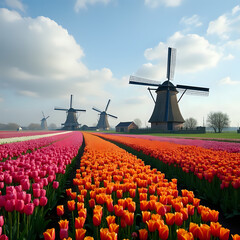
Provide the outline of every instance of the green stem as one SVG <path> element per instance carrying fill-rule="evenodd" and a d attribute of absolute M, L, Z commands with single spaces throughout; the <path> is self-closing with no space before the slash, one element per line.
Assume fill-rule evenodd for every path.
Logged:
<path fill-rule="evenodd" d="M 18 211 L 17 216 L 17 239 L 19 239 L 19 229 L 20 225 L 19 227 L 20 223 L 20 214 Z"/>
<path fill-rule="evenodd" d="M 9 224 L 10 227 L 9 232 L 9 239 L 12 240 L 12 213 L 10 212 L 8 212 Z"/>

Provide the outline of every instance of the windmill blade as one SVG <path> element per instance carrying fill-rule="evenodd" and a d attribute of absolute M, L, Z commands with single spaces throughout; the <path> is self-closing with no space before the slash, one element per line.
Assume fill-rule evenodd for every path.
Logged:
<path fill-rule="evenodd" d="M 118 117 L 115 116 L 110 114 L 106 114 L 109 116 L 117 119 Z"/>
<path fill-rule="evenodd" d="M 45 118 L 46 119 L 50 118 L 49 117 L 49 116 Z"/>
<path fill-rule="evenodd" d="M 107 105 L 105 109 L 105 111 L 106 113 L 110 102 L 110 100 L 109 98 Z"/>
<path fill-rule="evenodd" d="M 42 114 L 45 119 L 45 116 L 42 110 Z"/>
<path fill-rule="evenodd" d="M 129 84 L 141 85 L 150 86 L 157 86 L 161 85 L 161 83 L 157 81 L 153 80 L 146 79 L 134 76 L 130 76 L 129 80 Z"/>
<path fill-rule="evenodd" d="M 54 110 L 55 110 L 68 111 L 68 109 L 58 108 L 54 108 Z"/>
<path fill-rule="evenodd" d="M 73 109 L 76 111 L 86 112 L 86 110 L 80 109 Z"/>
<path fill-rule="evenodd" d="M 70 108 L 72 108 L 72 101 L 73 95 L 71 93 L 70 102 Z"/>
<path fill-rule="evenodd" d="M 93 107 L 92 109 L 100 113 L 103 111 L 100 111 L 100 110 Z"/>
<path fill-rule="evenodd" d="M 174 76 L 175 67 L 176 63 L 176 49 L 174 48 L 169 47 L 168 49 L 168 53 L 167 68 L 167 79 L 169 80 L 173 80 Z"/>
<path fill-rule="evenodd" d="M 184 85 L 177 85 L 176 87 L 179 92 L 185 92 L 187 94 L 199 95 L 203 95 L 208 96 L 209 94 L 209 88 L 199 87 Z"/>

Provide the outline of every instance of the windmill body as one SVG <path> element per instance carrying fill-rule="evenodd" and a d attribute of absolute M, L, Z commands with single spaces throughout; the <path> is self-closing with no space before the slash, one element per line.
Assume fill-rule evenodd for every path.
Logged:
<path fill-rule="evenodd" d="M 42 111 L 43 117 L 41 120 L 41 129 L 43 130 L 47 130 L 48 129 L 47 124 L 47 120 L 46 122 L 47 118 L 49 118 L 49 116 L 47 117 L 46 118 L 44 114 Z"/>
<path fill-rule="evenodd" d="M 77 130 L 79 128 L 80 124 L 78 122 L 77 116 L 77 112 L 86 112 L 86 110 L 80 109 L 74 109 L 72 106 L 72 101 L 73 95 L 71 95 L 70 102 L 70 108 L 68 109 L 58 108 L 54 108 L 54 110 L 58 110 L 65 111 L 67 113 L 67 117 L 65 123 L 62 124 L 63 126 L 62 130 Z"/>
<path fill-rule="evenodd" d="M 109 130 L 110 128 L 108 120 L 108 116 L 114 118 L 118 118 L 115 116 L 107 113 L 107 111 L 110 101 L 110 99 L 109 99 L 105 109 L 104 111 L 101 111 L 96 108 L 91 108 L 94 110 L 100 113 L 100 115 L 97 126 L 97 129 L 102 130 Z"/>
<path fill-rule="evenodd" d="M 167 78 L 167 80 L 162 85 L 160 82 L 131 76 L 129 82 L 131 84 L 142 85 L 156 87 L 158 88 L 148 88 L 149 91 L 153 99 L 155 104 L 153 112 L 149 120 L 151 124 L 151 128 L 156 129 L 160 129 L 164 131 L 178 130 L 183 127 L 184 120 L 181 114 L 178 103 L 181 99 L 184 94 L 186 93 L 207 95 L 210 89 L 206 88 L 198 87 L 182 85 L 178 85 L 174 86 L 170 80 L 172 80 L 174 76 L 174 71 L 176 59 L 176 49 L 168 48 Z M 151 92 L 154 89 L 157 95 L 156 100 L 155 100 Z M 181 98 L 177 99 L 177 93 L 182 92 Z"/>

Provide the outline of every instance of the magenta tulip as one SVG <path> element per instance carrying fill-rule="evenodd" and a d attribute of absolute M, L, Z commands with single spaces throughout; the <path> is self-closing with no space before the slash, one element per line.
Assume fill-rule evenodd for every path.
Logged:
<path fill-rule="evenodd" d="M 39 206 L 40 201 L 39 200 L 38 198 L 35 198 L 33 201 L 35 207 Z"/>
<path fill-rule="evenodd" d="M 24 213 L 27 215 L 32 215 L 34 210 L 34 204 L 33 203 L 29 203 L 25 205 L 24 208 Z"/>
<path fill-rule="evenodd" d="M 1 228 L 4 224 L 4 217 L 2 216 L 0 216 L 0 226 Z"/>
<path fill-rule="evenodd" d="M 8 212 L 13 212 L 15 209 L 15 200 L 13 199 L 9 200 L 7 200 L 5 204 L 5 210 Z"/>
<path fill-rule="evenodd" d="M 39 204 L 41 205 L 39 206 L 45 206 L 46 205 L 48 200 L 47 197 L 41 197 L 40 200 Z"/>
<path fill-rule="evenodd" d="M 24 205 L 25 205 L 23 200 L 21 200 L 17 199 L 15 203 L 15 210 L 22 213 L 24 209 Z"/>
<path fill-rule="evenodd" d="M 54 181 L 53 184 L 53 188 L 56 189 L 59 187 L 59 182 L 58 181 Z"/>

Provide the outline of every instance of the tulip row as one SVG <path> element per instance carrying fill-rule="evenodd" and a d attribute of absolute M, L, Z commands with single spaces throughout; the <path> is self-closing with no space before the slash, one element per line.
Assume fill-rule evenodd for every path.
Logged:
<path fill-rule="evenodd" d="M 0 173 L 0 186 L 1 190 L 0 201 L 0 212 L 4 220 L 5 224 L 0 224 L 0 232 L 3 236 L 7 235 L 10 240 L 15 239 L 37 239 L 46 224 L 44 218 L 49 208 L 56 204 L 65 180 L 64 175 L 73 158 L 77 155 L 83 139 L 81 132 L 70 132 L 65 134 L 65 137 L 54 142 L 50 141 L 51 144 L 45 147 L 40 148 L 30 153 L 21 156 L 14 160 L 9 160 L 0 163 L 1 172 Z"/>
<path fill-rule="evenodd" d="M 39 139 L 32 139 L 29 136 L 29 140 L 26 140 L 18 142 L 14 142 L 10 143 L 0 144 L 0 161 L 4 161 L 8 159 L 15 158 L 27 152 L 35 151 L 34 150 L 48 145 L 56 141 L 58 141 L 64 138 L 66 133 L 67 132 L 62 132 L 64 133 L 59 133 L 51 134 L 49 137 L 49 133 L 46 137 L 41 135 Z"/>
<path fill-rule="evenodd" d="M 238 142 L 232 142 L 216 141 L 212 140 L 190 139 L 179 138 L 167 137 L 157 136 L 145 135 L 141 135 L 125 134 L 124 136 L 127 137 L 138 138 L 150 140 L 155 141 L 165 142 L 169 142 L 178 144 L 185 145 L 196 146 L 214 150 L 218 150 L 230 152 L 240 153 L 240 143 Z M 124 135 L 116 134 L 112 134 L 115 135 L 122 136 Z"/>
<path fill-rule="evenodd" d="M 53 133 L 56 133 L 56 131 L 24 131 L 20 132 L 10 131 L 0 131 L 0 139 L 7 138 L 11 138 L 27 136 L 41 135 Z"/>
<path fill-rule="evenodd" d="M 193 191 L 182 190 L 180 195 L 177 189 L 177 179 L 173 179 L 169 181 L 165 178 L 165 174 L 144 164 L 142 160 L 111 143 L 90 134 L 84 132 L 84 137 L 86 146 L 80 163 L 80 167 L 76 172 L 75 178 L 73 180 L 74 188 L 65 190 L 68 197 L 67 206 L 59 205 L 56 210 L 59 217 L 59 229 L 47 229 L 43 234 L 45 240 L 54 240 L 58 234 L 60 239 L 71 239 L 80 240 L 93 239 L 100 240 L 135 239 L 145 240 L 150 239 L 159 239 L 163 240 L 170 239 L 196 239 L 207 240 L 211 238 L 225 240 L 229 239 L 230 235 L 230 230 L 222 227 L 218 220 L 219 212 L 200 205 L 200 199 L 195 198 Z M 231 239 L 240 239 L 240 235 L 234 234 Z M 71 212 L 70 217 L 65 212 Z"/>
<path fill-rule="evenodd" d="M 227 215 L 232 214 L 236 215 L 240 213 L 240 208 L 239 204 L 240 196 L 240 153 L 229 153 L 225 151 L 220 151 L 202 148 L 200 147 L 183 145 L 166 142 L 153 141 L 145 139 L 101 134 L 97 134 L 107 139 L 115 141 L 130 147 L 138 152 L 143 153 L 142 155 L 148 155 L 149 164 L 162 170 L 166 173 L 168 177 L 176 177 L 182 181 L 182 183 L 191 188 L 197 189 L 202 195 L 211 200 L 214 204 L 218 204 Z"/>

